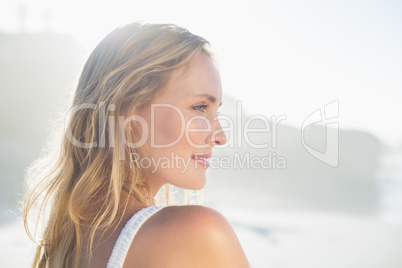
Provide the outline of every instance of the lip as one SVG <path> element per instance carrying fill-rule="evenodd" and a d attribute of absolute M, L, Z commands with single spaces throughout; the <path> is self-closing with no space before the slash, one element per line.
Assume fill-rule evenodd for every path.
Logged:
<path fill-rule="evenodd" d="M 207 168 L 211 165 L 210 164 L 207 159 L 208 159 L 213 155 L 210 153 L 196 153 L 191 156 L 191 157 L 195 162 L 200 164 Z"/>
<path fill-rule="evenodd" d="M 209 159 L 212 155 L 212 153 L 196 153 L 191 156 L 194 157 L 194 156 L 200 158 L 204 158 Z"/>

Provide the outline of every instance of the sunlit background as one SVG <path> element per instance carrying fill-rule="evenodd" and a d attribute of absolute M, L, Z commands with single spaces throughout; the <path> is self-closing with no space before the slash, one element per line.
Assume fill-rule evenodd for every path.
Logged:
<path fill-rule="evenodd" d="M 268 133 L 254 133 L 250 136 L 255 144 L 270 143 L 265 149 L 253 149 L 243 141 L 241 146 L 216 150 L 216 155 L 234 160 L 236 155 L 249 155 L 260 159 L 276 153 L 270 162 L 285 160 L 286 167 L 210 169 L 204 202 L 222 212 L 232 223 L 253 267 L 402 267 L 402 104 L 402 1 L 256 1 L 83 1 L 41 0 L 10 1 L 0 0 L 0 149 L 0 247 L 0 267 L 26 267 L 32 249 L 24 233 L 16 203 L 22 192 L 24 168 L 38 156 L 48 137 L 51 124 L 73 90 L 85 60 L 99 41 L 114 28 L 137 20 L 178 24 L 209 40 L 219 65 L 225 94 L 221 114 L 238 118 L 240 103 L 242 124 L 237 121 L 236 126 L 243 127 L 248 117 L 258 114 L 270 119 L 282 116 L 277 129 Z M 322 121 L 305 127 L 311 114 L 332 103 L 333 118 L 329 121 L 323 116 Z M 336 164 L 330 164 L 310 151 L 329 153 Z M 261 120 L 253 120 L 252 127 L 264 128 Z M 336 143 L 328 137 L 337 133 Z"/>

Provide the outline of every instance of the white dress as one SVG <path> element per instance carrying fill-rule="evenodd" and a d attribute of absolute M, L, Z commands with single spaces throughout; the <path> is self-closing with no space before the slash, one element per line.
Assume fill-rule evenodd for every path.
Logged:
<path fill-rule="evenodd" d="M 120 234 L 112 251 L 112 253 L 107 264 L 107 268 L 119 268 L 123 267 L 124 262 L 126 258 L 128 251 L 136 234 L 145 221 L 165 206 L 157 207 L 159 206 L 150 206 L 145 208 L 144 208 L 137 212 L 133 216 L 126 224 Z"/>

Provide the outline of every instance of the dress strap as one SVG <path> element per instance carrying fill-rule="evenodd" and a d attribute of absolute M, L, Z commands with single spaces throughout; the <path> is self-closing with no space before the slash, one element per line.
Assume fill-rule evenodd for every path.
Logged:
<path fill-rule="evenodd" d="M 144 208 L 134 214 L 131 218 L 126 224 L 120 234 L 113 249 L 111 256 L 108 261 L 107 268 L 119 268 L 123 267 L 124 262 L 129 249 L 136 234 L 145 221 L 165 206 L 157 207 L 159 206 L 150 206 L 145 208 Z"/>

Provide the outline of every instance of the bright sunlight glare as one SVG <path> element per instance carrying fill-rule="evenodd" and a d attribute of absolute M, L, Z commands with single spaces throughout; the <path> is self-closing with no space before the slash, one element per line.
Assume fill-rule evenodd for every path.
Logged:
<path fill-rule="evenodd" d="M 401 4 L 390 2 L 356 2 L 352 4 L 348 1 L 325 2 L 306 1 L 302 3 L 295 1 L 215 1 L 209 0 L 195 3 L 188 1 L 78 1 L 22 0 L 18 1 L 1 1 L 0 6 L 0 31 L 11 33 L 23 31 L 30 32 L 48 31 L 69 33 L 90 52 L 105 35 L 116 27 L 138 20 L 149 22 L 167 22 L 181 25 L 210 40 L 220 66 L 225 93 L 243 101 L 248 112 L 269 115 L 288 115 L 285 123 L 299 128 L 307 116 L 316 110 L 335 100 L 339 100 L 340 128 L 369 131 L 388 144 L 402 143 L 402 128 L 401 123 L 402 107 L 399 103 L 402 98 L 402 54 L 400 49 L 402 42 Z"/>

